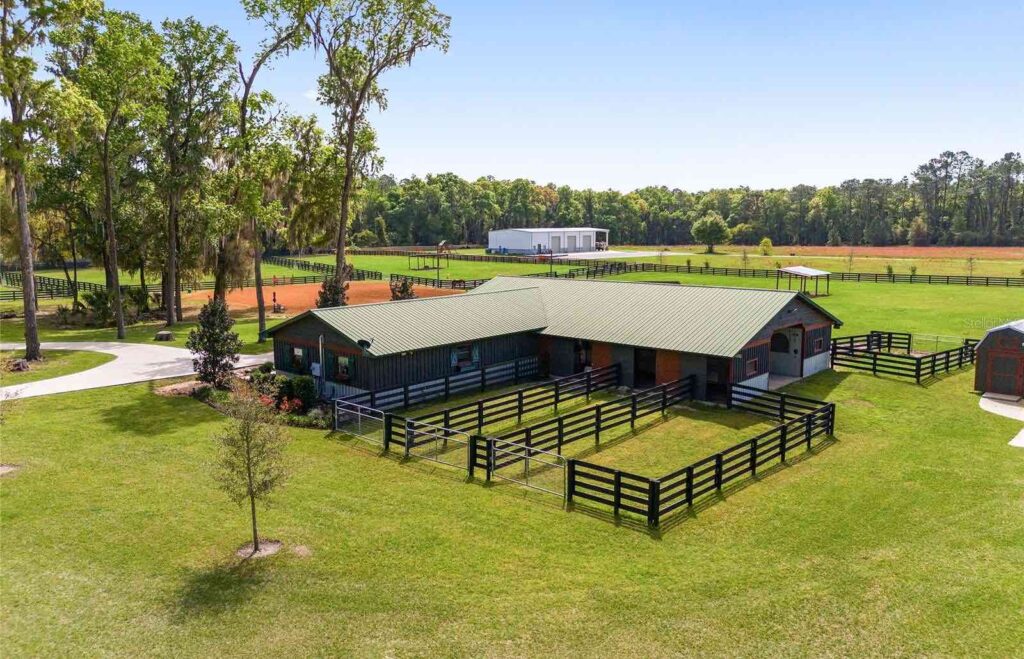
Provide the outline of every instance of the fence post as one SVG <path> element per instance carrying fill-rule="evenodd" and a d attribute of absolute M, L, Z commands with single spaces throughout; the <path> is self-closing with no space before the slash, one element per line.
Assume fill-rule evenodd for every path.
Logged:
<path fill-rule="evenodd" d="M 649 482 L 648 509 L 648 525 L 653 528 L 658 528 L 660 521 L 660 480 L 654 479 Z"/>
<path fill-rule="evenodd" d="M 575 486 L 576 476 L 576 460 L 571 458 L 566 461 L 566 478 L 565 499 L 567 503 L 572 503 Z"/>
<path fill-rule="evenodd" d="M 517 425 L 521 425 L 522 421 L 524 402 L 524 394 L 522 390 L 517 391 Z"/>
<path fill-rule="evenodd" d="M 555 393 L 554 402 L 554 412 L 557 413 L 560 400 L 560 381 L 556 379 L 554 389 Z"/>
<path fill-rule="evenodd" d="M 559 416 L 557 424 L 557 454 L 561 455 L 562 448 L 564 436 L 564 419 Z"/>
<path fill-rule="evenodd" d="M 496 458 L 495 451 L 496 447 L 494 438 L 485 438 L 486 446 L 486 479 L 489 483 L 496 463 Z"/>
<path fill-rule="evenodd" d="M 726 405 L 727 409 L 732 409 L 733 405 L 733 384 L 730 382 L 726 382 Z"/>
<path fill-rule="evenodd" d="M 404 428 L 405 432 L 404 443 L 404 458 L 409 458 L 411 451 L 414 434 L 413 424 L 411 420 L 405 418 L 405 423 Z"/>
<path fill-rule="evenodd" d="M 780 412 L 779 410 L 780 417 L 780 421 L 785 421 L 786 409 L 786 394 L 780 394 Z"/>
<path fill-rule="evenodd" d="M 621 503 L 621 470 L 615 470 L 613 478 L 613 510 L 615 517 L 619 516 L 619 512 Z"/>
<path fill-rule="evenodd" d="M 392 440 L 393 430 L 393 415 L 390 413 L 384 413 L 384 435 L 383 439 L 384 445 L 384 451 L 388 452 Z"/>
<path fill-rule="evenodd" d="M 592 371 L 587 371 L 585 379 L 586 383 L 586 402 L 590 403 L 589 402 L 591 394 L 592 386 Z"/>
<path fill-rule="evenodd" d="M 756 476 L 757 463 L 758 451 L 758 438 L 756 437 L 751 440 L 751 446 L 750 463 L 749 467 L 752 476 Z"/>
<path fill-rule="evenodd" d="M 668 407 L 667 398 L 667 387 L 664 385 L 662 385 L 661 390 L 661 407 L 662 417 L 667 416 L 667 405 Z"/>
<path fill-rule="evenodd" d="M 873 375 L 877 375 L 877 364 L 878 352 L 872 352 L 872 371 Z"/>
<path fill-rule="evenodd" d="M 602 414 L 603 406 L 599 404 L 595 409 L 595 446 L 599 445 L 600 441 L 600 437 L 602 425 Z"/>
<path fill-rule="evenodd" d="M 921 380 L 922 370 L 921 365 L 922 361 L 920 357 L 915 360 L 915 379 L 916 383 L 920 384 Z"/>
<path fill-rule="evenodd" d="M 722 487 L 723 469 L 723 462 L 722 453 L 715 454 L 715 464 L 714 479 L 716 490 L 720 491 Z"/>
<path fill-rule="evenodd" d="M 631 407 L 630 422 L 631 430 L 635 430 L 635 424 L 637 413 L 637 396 L 635 393 L 631 395 Z"/>
<path fill-rule="evenodd" d="M 829 405 L 828 424 L 828 433 L 830 436 L 834 436 L 835 423 L 836 405 L 833 403 Z"/>
<path fill-rule="evenodd" d="M 784 424 L 780 426 L 780 461 L 784 463 L 786 462 L 787 443 L 788 428 L 787 425 Z"/>
<path fill-rule="evenodd" d="M 480 387 L 483 392 L 486 388 L 486 369 L 481 365 L 480 372 L 480 378 L 481 382 Z"/>
<path fill-rule="evenodd" d="M 484 424 L 484 403 L 482 400 L 477 402 L 477 432 L 482 434 L 482 428 Z"/>
<path fill-rule="evenodd" d="M 450 376 L 445 376 L 444 381 L 444 400 L 447 401 L 450 395 Z"/>
<path fill-rule="evenodd" d="M 467 458 L 467 469 L 468 475 L 471 479 L 474 477 L 475 467 L 475 461 L 478 445 L 479 436 L 474 434 L 469 437 L 469 447 Z"/>
<path fill-rule="evenodd" d="M 814 425 L 817 420 L 817 410 L 809 414 L 805 419 L 805 438 L 807 450 L 811 450 L 812 430 Z"/>
<path fill-rule="evenodd" d="M 686 476 L 685 485 L 686 491 L 685 498 L 688 506 L 692 506 L 693 500 L 693 465 L 686 467 Z"/>

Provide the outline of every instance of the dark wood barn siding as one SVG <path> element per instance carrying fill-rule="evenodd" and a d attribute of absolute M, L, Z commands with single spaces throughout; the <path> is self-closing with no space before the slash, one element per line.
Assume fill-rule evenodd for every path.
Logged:
<path fill-rule="evenodd" d="M 353 353 L 359 353 L 359 348 L 325 324 L 313 317 L 307 317 L 294 322 L 273 334 L 274 357 L 275 369 L 293 373 L 291 358 L 292 348 L 296 346 L 305 348 L 306 360 L 303 372 L 308 373 L 311 364 L 319 359 L 319 336 L 324 335 L 325 353 L 329 350 L 337 352 L 346 351 Z"/>
<path fill-rule="evenodd" d="M 754 344 L 749 344 L 741 350 L 740 354 L 733 358 L 732 374 L 732 382 L 737 383 L 762 375 L 769 371 L 770 349 L 770 342 L 760 341 Z M 756 372 L 747 372 L 747 363 L 753 359 L 758 359 Z"/>
<path fill-rule="evenodd" d="M 976 347 L 975 378 L 975 390 L 985 392 L 989 385 L 990 357 L 993 352 L 1003 355 L 1015 356 L 1019 359 L 1024 360 L 1024 348 L 1022 344 L 1024 337 L 1021 333 L 1011 328 L 1006 328 L 999 331 L 989 332 Z"/>
<path fill-rule="evenodd" d="M 803 358 L 805 359 L 830 350 L 831 335 L 832 329 L 831 323 L 807 329 L 804 336 Z M 821 339 L 819 348 L 815 348 L 818 339 Z"/>
<path fill-rule="evenodd" d="M 806 327 L 814 326 L 832 322 L 830 318 L 798 298 L 788 304 L 765 325 L 751 340 L 748 344 L 753 344 L 759 341 L 770 340 L 772 334 L 779 329 L 799 325 Z"/>
<path fill-rule="evenodd" d="M 355 378 L 351 385 L 371 390 L 387 389 L 442 378 L 453 373 L 451 369 L 451 345 L 382 357 L 357 357 L 355 361 Z M 522 357 L 537 355 L 537 338 L 535 334 L 529 333 L 496 337 L 475 342 L 480 356 L 480 365 L 484 367 Z"/>

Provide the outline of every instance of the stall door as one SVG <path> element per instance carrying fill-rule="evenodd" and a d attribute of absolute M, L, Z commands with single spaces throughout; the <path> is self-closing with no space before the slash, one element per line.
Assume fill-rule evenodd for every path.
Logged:
<path fill-rule="evenodd" d="M 593 243 L 592 236 L 588 234 L 584 234 L 582 237 L 583 252 L 588 252 L 593 250 Z"/>
<path fill-rule="evenodd" d="M 550 241 L 551 252 L 556 253 L 561 252 L 561 236 L 551 236 Z"/>
<path fill-rule="evenodd" d="M 577 237 L 574 235 L 570 235 L 566 237 L 567 241 L 567 252 L 575 252 L 577 247 Z"/>
<path fill-rule="evenodd" d="M 1010 395 L 1024 395 L 1024 357 L 1010 353 L 989 353 L 987 366 L 988 380 L 986 387 L 987 392 Z"/>
<path fill-rule="evenodd" d="M 634 350 L 634 388 L 644 389 L 649 388 L 654 386 L 656 382 L 656 358 L 657 354 L 656 350 L 636 348 Z"/>

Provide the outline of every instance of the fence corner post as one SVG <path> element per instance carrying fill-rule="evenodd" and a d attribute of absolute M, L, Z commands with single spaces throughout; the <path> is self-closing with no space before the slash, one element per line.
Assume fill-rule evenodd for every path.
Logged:
<path fill-rule="evenodd" d="M 566 462 L 566 475 L 565 500 L 567 504 L 571 504 L 573 500 L 573 495 L 575 487 L 576 475 L 576 460 L 570 457 Z"/>
<path fill-rule="evenodd" d="M 383 447 L 385 452 L 389 451 L 390 444 L 392 440 L 393 430 L 393 416 L 391 413 L 385 412 L 383 417 L 384 423 L 384 428 Z"/>
<path fill-rule="evenodd" d="M 649 481 L 648 506 L 648 525 L 653 528 L 658 528 L 660 521 L 660 482 L 657 478 Z"/>

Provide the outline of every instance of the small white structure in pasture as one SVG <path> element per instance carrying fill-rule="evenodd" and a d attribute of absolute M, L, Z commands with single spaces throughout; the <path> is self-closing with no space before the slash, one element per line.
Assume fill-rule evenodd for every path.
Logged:
<path fill-rule="evenodd" d="M 565 254 L 608 250 L 608 230 L 588 227 L 573 227 L 571 228 L 520 228 L 493 230 L 488 233 L 488 252 L 499 254 Z"/>

